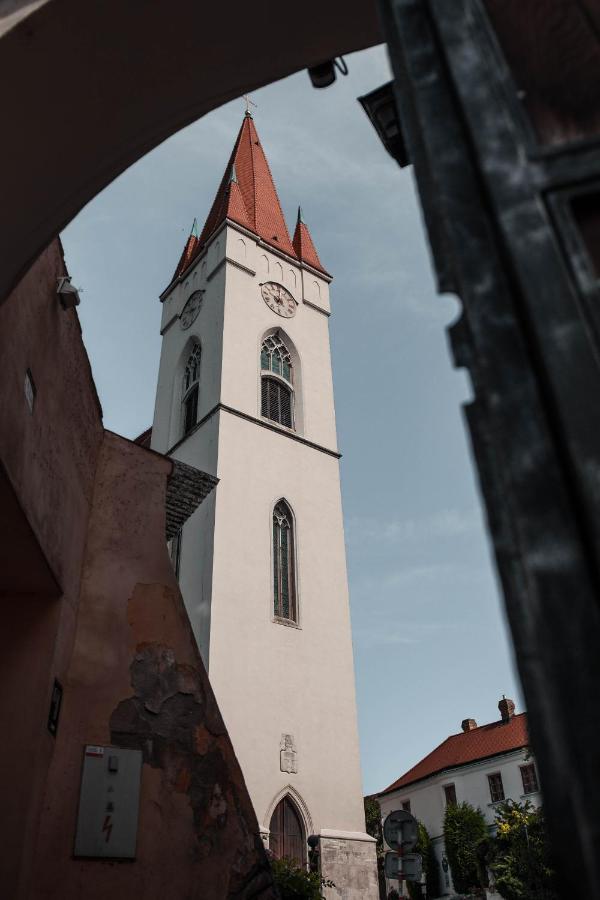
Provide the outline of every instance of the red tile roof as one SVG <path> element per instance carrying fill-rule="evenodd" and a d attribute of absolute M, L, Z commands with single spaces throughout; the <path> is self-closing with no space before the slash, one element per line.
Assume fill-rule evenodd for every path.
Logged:
<path fill-rule="evenodd" d="M 319 258 L 308 228 L 302 218 L 301 210 L 299 207 L 296 227 L 292 243 L 297 257 L 302 261 L 327 275 L 329 275 L 322 265 Z"/>
<path fill-rule="evenodd" d="M 223 222 L 229 219 L 252 231 L 266 243 L 328 275 L 321 264 L 307 227 L 299 220 L 293 242 L 290 238 L 272 176 L 251 115 L 247 113 L 244 118 L 230 157 L 210 211 L 200 235 L 193 228 L 174 274 L 173 280 L 181 274 Z"/>
<path fill-rule="evenodd" d="M 291 242 L 268 163 L 261 144 L 251 115 L 246 114 L 239 132 L 229 161 L 212 207 L 200 236 L 200 245 L 204 244 L 226 217 L 226 195 L 233 170 L 238 185 L 250 229 L 266 242 L 293 257 L 295 253 Z"/>
<path fill-rule="evenodd" d="M 173 276 L 173 281 L 186 268 L 195 253 L 198 244 L 197 223 L 196 218 L 194 220 L 190 234 L 187 240 Z"/>
<path fill-rule="evenodd" d="M 440 772 L 528 746 L 527 718 L 525 712 L 513 716 L 508 722 L 498 721 L 450 736 L 429 754 L 397 780 L 382 791 L 380 795 L 408 786 Z"/>

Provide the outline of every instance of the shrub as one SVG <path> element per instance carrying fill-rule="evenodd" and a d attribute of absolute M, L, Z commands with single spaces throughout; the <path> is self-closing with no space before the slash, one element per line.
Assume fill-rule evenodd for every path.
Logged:
<path fill-rule="evenodd" d="M 554 875 L 549 858 L 549 849 L 545 828 L 543 810 L 534 808 L 528 801 L 522 804 L 508 800 L 498 808 L 496 816 L 497 834 L 487 842 L 485 861 L 493 876 L 497 889 L 505 900 L 557 900 L 558 896 Z"/>
<path fill-rule="evenodd" d="M 450 867 L 455 890 L 458 894 L 480 892 L 481 886 L 478 865 L 478 856 L 477 849 L 480 842 L 486 840 L 488 832 L 484 817 L 480 810 L 474 808 L 469 804 L 464 802 L 459 804 L 448 804 L 444 820 L 444 829 L 446 853 Z"/>
<path fill-rule="evenodd" d="M 379 894 L 380 900 L 386 900 L 386 884 L 384 872 L 384 862 L 385 852 L 384 852 L 380 805 L 377 799 L 371 795 L 364 798 L 364 805 L 366 829 L 367 833 L 376 839 L 376 847 L 377 867 Z"/>
<path fill-rule="evenodd" d="M 295 861 L 287 858 L 273 859 L 271 863 L 275 883 L 280 892 L 281 900 L 323 900 L 322 887 L 336 887 L 331 880 L 322 879 L 319 873 L 312 873 L 303 868 L 299 867 Z"/>

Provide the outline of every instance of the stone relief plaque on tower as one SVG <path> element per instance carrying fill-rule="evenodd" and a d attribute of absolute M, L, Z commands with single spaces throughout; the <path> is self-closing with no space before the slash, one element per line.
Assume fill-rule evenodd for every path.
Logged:
<path fill-rule="evenodd" d="M 287 734 L 282 734 L 280 744 L 280 771 L 290 773 L 297 773 L 298 769 L 297 762 L 297 754 L 293 735 Z"/>

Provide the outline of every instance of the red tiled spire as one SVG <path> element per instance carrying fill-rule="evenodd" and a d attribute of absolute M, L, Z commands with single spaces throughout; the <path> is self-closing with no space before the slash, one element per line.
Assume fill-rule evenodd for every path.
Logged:
<path fill-rule="evenodd" d="M 295 253 L 288 232 L 270 170 L 251 115 L 246 113 L 214 202 L 200 236 L 199 246 L 202 247 L 227 216 L 248 228 L 269 244 L 295 258 Z M 230 177 L 234 172 L 234 180 Z"/>
<path fill-rule="evenodd" d="M 173 277 L 173 281 L 185 269 L 195 254 L 199 243 L 196 218 L 194 218 L 193 224 L 188 238 L 183 251 L 176 268 Z"/>
<path fill-rule="evenodd" d="M 327 275 L 329 274 L 324 268 L 321 263 L 307 226 L 304 222 L 302 216 L 301 208 L 299 207 L 296 227 L 293 239 L 293 245 L 295 253 L 299 260 L 322 272 Z"/>

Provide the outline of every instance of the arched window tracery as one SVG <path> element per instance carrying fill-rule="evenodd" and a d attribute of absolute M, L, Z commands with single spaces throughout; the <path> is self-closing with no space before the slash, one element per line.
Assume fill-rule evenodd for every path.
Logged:
<path fill-rule="evenodd" d="M 263 340 L 260 357 L 261 365 L 261 415 L 289 428 L 294 428 L 293 391 L 293 366 L 290 352 L 280 335 L 277 332 L 268 336 Z"/>
<path fill-rule="evenodd" d="M 183 408 L 183 435 L 187 434 L 196 424 L 198 407 L 201 352 L 200 344 L 196 342 L 193 347 L 185 367 L 183 381 L 183 396 L 182 400 Z"/>
<path fill-rule="evenodd" d="M 297 623 L 296 573 L 294 523 L 291 509 L 284 500 L 280 500 L 274 507 L 273 516 L 273 578 L 274 600 L 274 617 Z"/>

